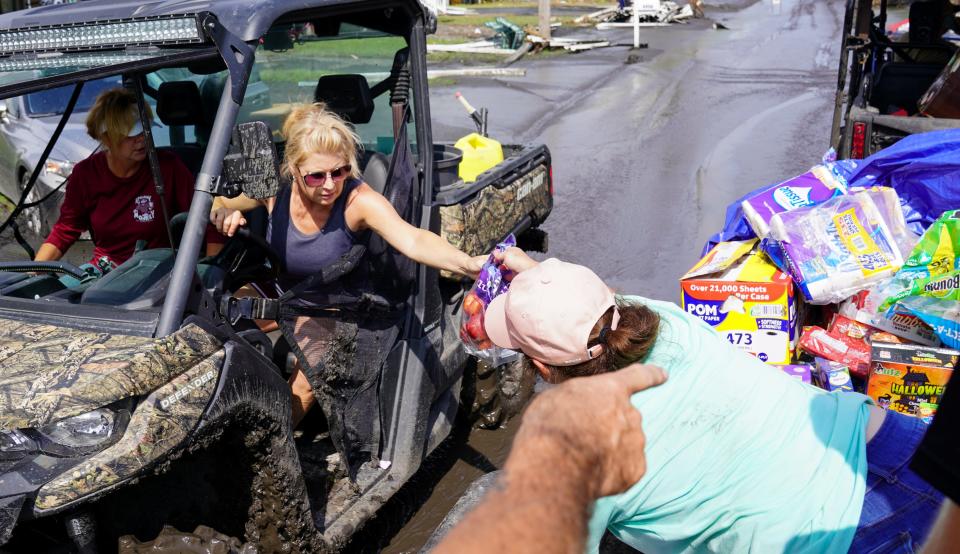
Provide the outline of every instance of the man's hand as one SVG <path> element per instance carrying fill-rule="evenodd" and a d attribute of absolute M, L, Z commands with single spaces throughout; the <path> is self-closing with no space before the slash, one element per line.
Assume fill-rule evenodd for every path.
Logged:
<path fill-rule="evenodd" d="M 629 401 L 633 393 L 661 384 L 666 380 L 666 374 L 659 367 L 636 364 L 616 372 L 568 380 L 536 397 L 525 413 L 497 487 L 488 492 L 479 505 L 446 536 L 433 552 L 464 554 L 495 552 L 582 552 L 586 539 L 590 507 L 597 498 L 623 492 L 640 480 L 645 473 L 644 438 L 639 413 Z"/>
<path fill-rule="evenodd" d="M 543 459 L 561 453 L 565 461 L 573 462 L 587 488 L 587 494 L 593 499 L 623 492 L 639 481 L 646 471 L 644 451 L 645 439 L 641 426 L 641 414 L 630 404 L 630 396 L 636 392 L 662 384 L 666 379 L 665 371 L 655 366 L 635 364 L 621 370 L 605 374 L 568 380 L 536 397 L 525 413 L 507 464 L 508 471 L 514 458 L 532 460 L 555 467 L 556 460 Z"/>
<path fill-rule="evenodd" d="M 210 216 L 211 222 L 221 234 L 231 237 L 236 233 L 237 229 L 247 223 L 241 211 L 224 207 L 213 209 Z"/>

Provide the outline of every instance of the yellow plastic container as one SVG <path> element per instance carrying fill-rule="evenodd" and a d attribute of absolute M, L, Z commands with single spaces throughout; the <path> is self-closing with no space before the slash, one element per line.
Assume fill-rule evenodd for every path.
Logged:
<path fill-rule="evenodd" d="M 503 161 L 503 153 L 501 144 L 495 140 L 476 133 L 472 133 L 458 140 L 453 146 L 463 152 L 463 158 L 459 166 L 459 177 L 465 182 L 472 182 L 476 180 L 478 175 L 488 170 Z"/>

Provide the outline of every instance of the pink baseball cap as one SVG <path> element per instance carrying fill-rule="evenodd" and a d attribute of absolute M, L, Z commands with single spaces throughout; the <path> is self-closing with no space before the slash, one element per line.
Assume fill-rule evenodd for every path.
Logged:
<path fill-rule="evenodd" d="M 595 273 L 586 267 L 551 258 L 530 269 L 519 274 L 512 281 L 509 290 L 492 300 L 484 315 L 484 327 L 489 338 L 496 346 L 522 351 L 529 356 L 550 365 L 563 366 L 578 364 L 596 357 L 602 353 L 603 345 L 587 346 L 590 332 L 607 310 L 614 307 L 611 329 L 616 329 L 619 318 L 613 293 Z"/>

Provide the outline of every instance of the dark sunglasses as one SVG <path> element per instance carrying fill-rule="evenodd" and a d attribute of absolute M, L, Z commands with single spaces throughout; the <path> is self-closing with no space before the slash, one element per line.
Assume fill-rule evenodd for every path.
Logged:
<path fill-rule="evenodd" d="M 313 172 L 302 176 L 305 183 L 312 186 L 316 186 L 324 184 L 328 178 L 338 182 L 343 179 L 351 172 L 351 165 L 345 165 L 329 171 L 323 171 Z"/>

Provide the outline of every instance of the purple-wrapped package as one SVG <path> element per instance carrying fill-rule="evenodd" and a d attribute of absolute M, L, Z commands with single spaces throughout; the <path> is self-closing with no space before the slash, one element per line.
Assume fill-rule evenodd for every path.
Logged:
<path fill-rule="evenodd" d="M 778 184 L 757 191 L 742 201 L 741 206 L 745 218 L 758 237 L 765 238 L 770 232 L 770 222 L 774 215 L 799 208 L 820 204 L 832 198 L 846 193 L 846 183 L 829 169 L 829 165 L 817 165 L 808 172 Z"/>
<path fill-rule="evenodd" d="M 775 366 L 779 368 L 785 373 L 807 384 L 811 384 L 812 366 L 805 364 L 789 364 L 787 365 L 781 365 Z"/>
<path fill-rule="evenodd" d="M 909 233 L 901 212 L 888 210 L 883 207 L 897 205 L 896 192 L 886 187 L 876 187 L 865 191 L 837 197 L 820 205 L 776 214 L 770 221 L 770 238 L 778 242 L 778 254 L 807 300 L 814 304 L 838 303 L 873 284 L 891 276 L 903 265 L 903 259 L 899 245 Z"/>
<path fill-rule="evenodd" d="M 481 269 L 478 277 L 470 291 L 465 295 L 462 307 L 460 336 L 467 352 L 482 359 L 495 366 L 499 365 L 504 355 L 510 351 L 494 346 L 487 336 L 483 326 L 483 318 L 487 307 L 492 300 L 509 289 L 511 274 L 501 270 L 492 252 Z M 495 252 L 501 252 L 516 245 L 516 238 L 512 234 L 495 247 Z"/>

